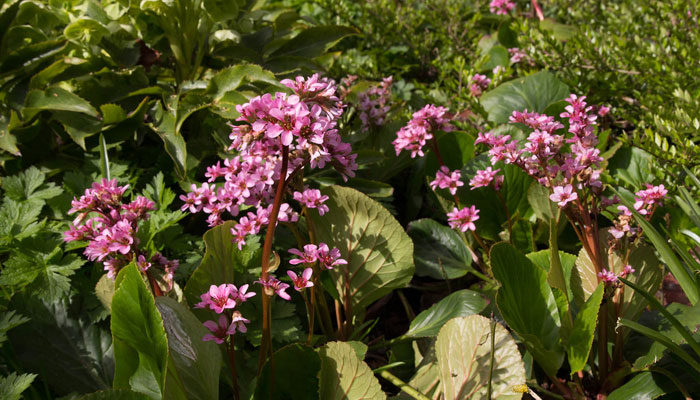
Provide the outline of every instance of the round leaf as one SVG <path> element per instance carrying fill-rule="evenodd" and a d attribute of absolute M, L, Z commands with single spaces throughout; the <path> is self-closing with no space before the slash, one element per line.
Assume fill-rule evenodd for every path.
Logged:
<path fill-rule="evenodd" d="M 491 367 L 493 371 L 491 379 L 492 397 L 503 400 L 520 399 L 523 394 L 512 391 L 514 386 L 525 384 L 525 368 L 514 340 L 503 326 L 479 315 L 472 315 L 468 317 L 456 318 L 450 321 L 440 330 L 436 344 L 436 353 L 444 395 L 446 399 L 471 399 L 476 400 L 488 398 L 488 383 Z M 492 328 L 491 324 L 495 324 L 495 335 L 491 338 Z M 494 354 L 492 367 L 491 363 L 492 341 Z"/>

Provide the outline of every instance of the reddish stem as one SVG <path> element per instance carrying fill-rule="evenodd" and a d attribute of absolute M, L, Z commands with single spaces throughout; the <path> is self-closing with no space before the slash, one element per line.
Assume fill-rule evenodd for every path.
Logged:
<path fill-rule="evenodd" d="M 272 245 L 279 212 L 284 194 L 285 183 L 288 165 L 288 146 L 283 146 L 282 151 L 282 164 L 280 172 L 280 178 L 278 182 L 272 210 L 269 216 L 269 221 L 262 252 L 261 269 L 261 281 L 268 281 L 269 262 L 272 249 Z M 263 310 L 262 323 L 262 334 L 261 347 L 259 356 L 258 375 L 259 376 L 265 361 L 267 352 L 270 351 L 270 358 L 272 355 L 271 336 L 270 327 L 271 323 L 270 308 L 270 298 L 264 289 L 262 291 L 262 306 Z"/>
<path fill-rule="evenodd" d="M 239 387 L 237 380 L 237 376 L 235 364 L 235 358 L 234 349 L 233 336 L 229 336 L 229 341 L 226 346 L 227 351 L 229 358 L 230 366 L 230 370 L 233 386 L 233 394 L 234 400 L 239 400 L 240 396 L 240 392 Z"/>

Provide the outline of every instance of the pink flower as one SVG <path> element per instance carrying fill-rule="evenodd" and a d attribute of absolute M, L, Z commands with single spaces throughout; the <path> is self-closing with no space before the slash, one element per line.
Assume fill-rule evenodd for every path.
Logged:
<path fill-rule="evenodd" d="M 244 325 L 251 322 L 242 316 L 242 314 L 238 311 L 234 311 L 232 314 L 232 321 L 227 331 L 228 334 L 231 335 L 235 334 L 236 331 L 243 333 L 247 332 L 247 327 Z"/>
<path fill-rule="evenodd" d="M 508 51 L 511 57 L 510 58 L 510 62 L 515 64 L 516 63 L 520 62 L 523 58 L 527 57 L 527 54 L 522 50 L 518 48 L 509 48 Z"/>
<path fill-rule="evenodd" d="M 449 224 L 451 228 L 460 230 L 463 232 L 470 230 L 475 231 L 476 229 L 474 222 L 479 219 L 478 215 L 479 211 L 474 205 L 470 207 L 465 207 L 459 210 L 455 207 L 452 212 L 447 214 Z"/>
<path fill-rule="evenodd" d="M 492 0 L 489 5 L 490 12 L 499 15 L 506 15 L 515 8 L 515 3 L 511 0 Z"/>
<path fill-rule="evenodd" d="M 235 286 L 228 284 L 222 284 L 218 286 L 211 284 L 209 291 L 201 295 L 200 297 L 202 301 L 194 306 L 197 308 L 204 308 L 208 307 L 213 310 L 218 314 L 222 313 L 226 309 L 233 309 L 236 305 L 235 299 L 231 298 L 232 290 Z"/>
<path fill-rule="evenodd" d="M 457 170 L 450 172 L 446 166 L 441 166 L 439 170 L 437 171 L 435 180 L 429 183 L 431 187 L 434 191 L 438 187 L 442 189 L 448 189 L 451 194 L 454 195 L 456 194 L 458 187 L 464 186 L 464 183 L 460 181 L 461 175 L 459 170 Z"/>
<path fill-rule="evenodd" d="M 237 303 L 242 303 L 246 301 L 250 298 L 255 296 L 257 294 L 254 292 L 247 292 L 249 285 L 245 284 L 236 290 L 234 285 L 233 288 L 234 288 L 232 296 L 236 302 Z"/>
<path fill-rule="evenodd" d="M 483 91 L 487 89 L 491 82 L 489 78 L 484 75 L 480 74 L 475 74 L 471 79 L 472 85 L 470 86 L 470 90 L 473 96 L 480 97 Z"/>
<path fill-rule="evenodd" d="M 290 260 L 289 263 L 293 265 L 304 264 L 314 264 L 317 260 L 317 246 L 313 244 L 308 244 L 303 247 L 304 251 L 302 252 L 297 249 L 289 249 L 289 253 L 296 255 L 300 258 Z"/>
<path fill-rule="evenodd" d="M 228 319 L 225 315 L 221 315 L 218 320 L 218 324 L 213 321 L 206 321 L 202 324 L 213 333 L 206 334 L 202 339 L 204 341 L 214 341 L 218 344 L 222 344 L 226 340 L 229 335 L 233 335 L 235 332 L 235 326 L 228 324 Z"/>
<path fill-rule="evenodd" d="M 474 178 L 470 179 L 470 186 L 472 187 L 471 191 L 479 187 L 483 187 L 488 186 L 496 177 L 495 186 L 496 190 L 498 190 L 502 182 L 503 178 L 502 176 L 496 176 L 500 169 L 492 170 L 492 167 L 488 167 L 484 170 L 478 170 Z"/>
<path fill-rule="evenodd" d="M 623 278 L 637 271 L 630 265 L 628 264 L 624 266 L 623 271 L 620 275 Z"/>
<path fill-rule="evenodd" d="M 276 294 L 283 299 L 288 301 L 292 298 L 284 291 L 290 287 L 289 285 L 280 281 L 274 276 L 270 275 L 266 282 L 261 279 L 255 282 L 262 285 L 267 295 L 270 296 Z"/>
<path fill-rule="evenodd" d="M 348 264 L 346 260 L 342 259 L 339 249 L 335 248 L 329 249 L 328 245 L 324 243 L 319 243 L 317 253 L 317 258 L 320 264 L 324 266 L 328 269 L 333 269 L 337 265 L 344 265 Z"/>
<path fill-rule="evenodd" d="M 617 280 L 617 276 L 612 271 L 604 270 L 597 274 L 598 277 L 605 282 L 614 282 Z"/>
<path fill-rule="evenodd" d="M 404 150 L 410 151 L 412 158 L 424 156 L 423 148 L 429 139 L 433 139 L 433 132 L 438 131 L 450 132 L 453 128 L 447 117 L 447 109 L 443 107 L 438 107 L 428 104 L 420 110 L 414 113 L 411 120 L 397 132 L 397 137 L 393 142 L 397 156 Z"/>
<path fill-rule="evenodd" d="M 302 272 L 301 276 L 297 276 L 297 274 L 289 269 L 287 272 L 288 276 L 291 278 L 294 285 L 295 290 L 300 291 L 306 288 L 313 286 L 313 283 L 309 281 L 312 275 L 312 268 L 307 268 Z"/>
<path fill-rule="evenodd" d="M 576 200 L 578 197 L 577 193 L 574 191 L 572 185 L 568 184 L 565 186 L 555 186 L 553 190 L 554 192 L 550 196 L 551 200 L 558 203 L 559 207 L 564 207 L 569 202 Z"/>
<path fill-rule="evenodd" d="M 328 212 L 329 210 L 328 206 L 323 204 L 323 203 L 329 199 L 329 196 L 321 194 L 320 190 L 316 189 L 307 189 L 303 192 L 294 192 L 293 198 L 304 206 L 308 208 L 316 208 L 321 216 Z"/>

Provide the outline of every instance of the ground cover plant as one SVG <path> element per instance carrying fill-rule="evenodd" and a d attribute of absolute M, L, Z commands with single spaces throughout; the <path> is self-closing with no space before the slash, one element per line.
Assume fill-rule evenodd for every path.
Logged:
<path fill-rule="evenodd" d="M 688 0 L 649 4 L 632 1 L 423 1 L 83 0 L 65 1 L 5 0 L 0 7 L 0 399 L 567 399 L 694 398 L 700 395 L 700 219 L 697 145 L 700 59 L 697 47 L 698 5 Z"/>

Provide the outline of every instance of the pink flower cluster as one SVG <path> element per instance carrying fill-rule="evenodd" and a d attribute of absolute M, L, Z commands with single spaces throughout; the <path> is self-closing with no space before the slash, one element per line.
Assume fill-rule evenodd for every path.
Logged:
<path fill-rule="evenodd" d="M 239 220 L 232 232 L 239 248 L 243 246 L 247 235 L 256 234 L 267 224 L 277 182 L 290 177 L 292 173 L 306 166 L 321 168 L 331 164 L 343 177 L 354 176 L 356 154 L 351 154 L 351 145 L 342 141 L 336 127 L 338 118 L 343 112 L 342 104 L 335 93 L 336 87 L 334 81 L 315 75 L 308 78 L 298 77 L 294 80 L 282 80 L 282 84 L 292 89 L 295 94 L 277 93 L 254 97 L 248 103 L 235 107 L 241 115 L 237 120 L 242 124 L 232 126 L 230 150 L 236 150 L 239 154 L 207 168 L 208 182 L 198 187 L 194 185 L 189 193 L 179 197 L 184 203 L 181 209 L 209 214 L 207 219 L 210 227 L 223 223 L 224 212 L 236 218 L 241 208 L 248 206 L 255 208 L 255 212 L 249 212 Z M 295 221 L 298 217 L 289 204 L 283 202 L 279 216 L 280 221 Z M 288 151 L 287 171 L 282 171 L 283 151 Z M 224 182 L 217 182 L 222 177 Z"/>
<path fill-rule="evenodd" d="M 461 175 L 460 170 L 451 171 L 445 166 L 441 166 L 437 172 L 434 180 L 430 182 L 430 186 L 434 191 L 438 187 L 442 189 L 448 189 L 451 194 L 454 195 L 456 194 L 458 187 L 464 186 L 464 183 L 460 181 Z"/>
<path fill-rule="evenodd" d="M 636 212 L 644 216 L 650 217 L 658 206 L 662 206 L 662 201 L 668 193 L 663 184 L 656 186 L 647 184 L 647 188 L 639 191 L 635 193 L 635 201 L 633 206 Z M 626 235 L 631 237 L 639 233 L 638 228 L 631 226 L 633 219 L 633 214 L 624 204 L 617 207 L 620 212 L 616 219 L 612 228 L 608 231 L 615 239 L 619 239 Z"/>
<path fill-rule="evenodd" d="M 454 229 L 458 229 L 463 232 L 470 230 L 475 231 L 476 229 L 474 222 L 479 219 L 478 215 L 479 211 L 474 205 L 470 207 L 465 207 L 461 209 L 454 208 L 453 211 L 447 214 L 449 226 Z"/>
<path fill-rule="evenodd" d="M 391 90 L 394 79 L 390 76 L 383 79 L 379 85 L 376 85 L 358 95 L 358 108 L 360 112 L 359 116 L 362 123 L 362 130 L 367 131 L 373 126 L 383 126 L 387 114 L 391 107 L 389 103 L 391 99 Z"/>
<path fill-rule="evenodd" d="M 295 200 L 307 208 L 313 208 L 317 209 L 318 213 L 322 216 L 329 211 L 329 207 L 323 203 L 330 198 L 326 195 L 322 195 L 319 189 L 307 189 L 302 192 L 294 192 L 293 196 L 294 200 Z"/>
<path fill-rule="evenodd" d="M 222 284 L 220 285 L 211 285 L 209 291 L 200 296 L 201 301 L 195 305 L 195 308 L 211 309 L 218 314 L 222 314 L 219 318 L 218 323 L 211 321 L 207 321 L 202 324 L 212 332 L 201 339 L 204 341 L 214 340 L 217 344 L 223 344 L 230 335 L 234 335 L 237 331 L 243 333 L 247 331 L 245 324 L 251 322 L 243 317 L 240 312 L 234 310 L 236 305 L 244 302 L 257 294 L 254 292 L 247 292 L 249 285 L 243 285 L 239 288 L 232 284 Z"/>
<path fill-rule="evenodd" d="M 484 170 L 477 171 L 476 175 L 470 181 L 471 190 L 481 187 L 489 186 L 493 181 L 493 186 L 495 190 L 499 190 L 503 182 L 504 177 L 501 175 L 497 175 L 500 169 L 493 170 L 492 167 L 488 167 Z"/>
<path fill-rule="evenodd" d="M 471 79 L 471 83 L 470 90 L 471 94 L 475 97 L 481 97 L 482 93 L 488 88 L 491 82 L 489 78 L 484 75 L 480 74 L 475 74 Z"/>
<path fill-rule="evenodd" d="M 397 157 L 403 150 L 411 151 L 411 158 L 424 156 L 423 148 L 428 140 L 433 139 L 433 132 L 440 131 L 448 132 L 454 129 L 449 122 L 448 110 L 443 107 L 439 107 L 429 104 L 413 114 L 412 118 L 407 125 L 401 128 L 397 133 L 397 138 L 392 142 L 395 148 Z"/>
<path fill-rule="evenodd" d="M 519 62 L 527 57 L 527 53 L 524 51 L 516 47 L 517 48 L 509 48 L 508 51 L 510 55 L 510 62 L 514 64 L 519 63 Z"/>
<path fill-rule="evenodd" d="M 499 15 L 508 15 L 515 7 L 515 3 L 511 0 L 492 0 L 489 5 L 490 12 Z"/>
<path fill-rule="evenodd" d="M 578 97 L 573 94 L 565 100 L 569 103 L 561 117 L 568 119 L 570 136 L 556 133 L 565 126 L 550 116 L 534 113 L 514 111 L 510 119 L 510 123 L 521 123 L 533 129 L 522 146 L 508 135 L 496 136 L 490 133 L 480 134 L 475 143 L 483 143 L 488 146 L 492 164 L 502 161 L 507 164 L 513 164 L 520 167 L 546 187 L 551 188 L 553 192 L 550 198 L 558 203 L 560 207 L 564 207 L 570 202 L 581 197 L 577 192 L 585 188 L 599 194 L 602 189 L 600 164 L 602 160 L 600 152 L 595 146 L 598 142 L 595 132 L 595 123 L 597 116 L 591 113 L 592 107 L 587 105 L 584 97 Z"/>
<path fill-rule="evenodd" d="M 631 265 L 626 265 L 621 273 L 617 274 L 617 276 L 614 272 L 607 270 L 603 270 L 597 274 L 598 278 L 607 283 L 612 283 L 618 280 L 618 277 L 626 278 L 629 275 L 635 272 Z"/>
<path fill-rule="evenodd" d="M 319 243 L 318 245 L 312 244 L 308 244 L 303 247 L 303 251 L 296 249 L 290 249 L 288 252 L 300 258 L 291 259 L 289 263 L 293 265 L 303 264 L 310 265 L 316 262 L 328 269 L 332 269 L 338 265 L 346 265 L 347 261 L 341 258 L 341 255 L 339 249 L 335 248 L 330 249 L 328 245 L 324 243 Z"/>
<path fill-rule="evenodd" d="M 129 185 L 119 186 L 116 179 L 109 180 L 103 179 L 99 182 L 93 183 L 80 198 L 73 198 L 69 214 L 79 213 L 64 234 L 64 240 L 68 242 L 85 240 L 89 242 L 83 253 L 90 261 L 101 261 L 110 278 L 114 278 L 120 269 L 132 261 L 136 262 L 141 271 L 145 272 L 154 266 L 164 271 L 166 280 L 171 286 L 174 271 L 179 265 L 178 260 L 170 260 L 157 253 L 148 260 L 145 254 L 138 249 L 138 240 L 136 236 L 139 221 L 148 219 L 148 212 L 154 209 L 154 203 L 143 196 L 138 196 L 132 202 L 124 204 L 122 198 Z"/>

